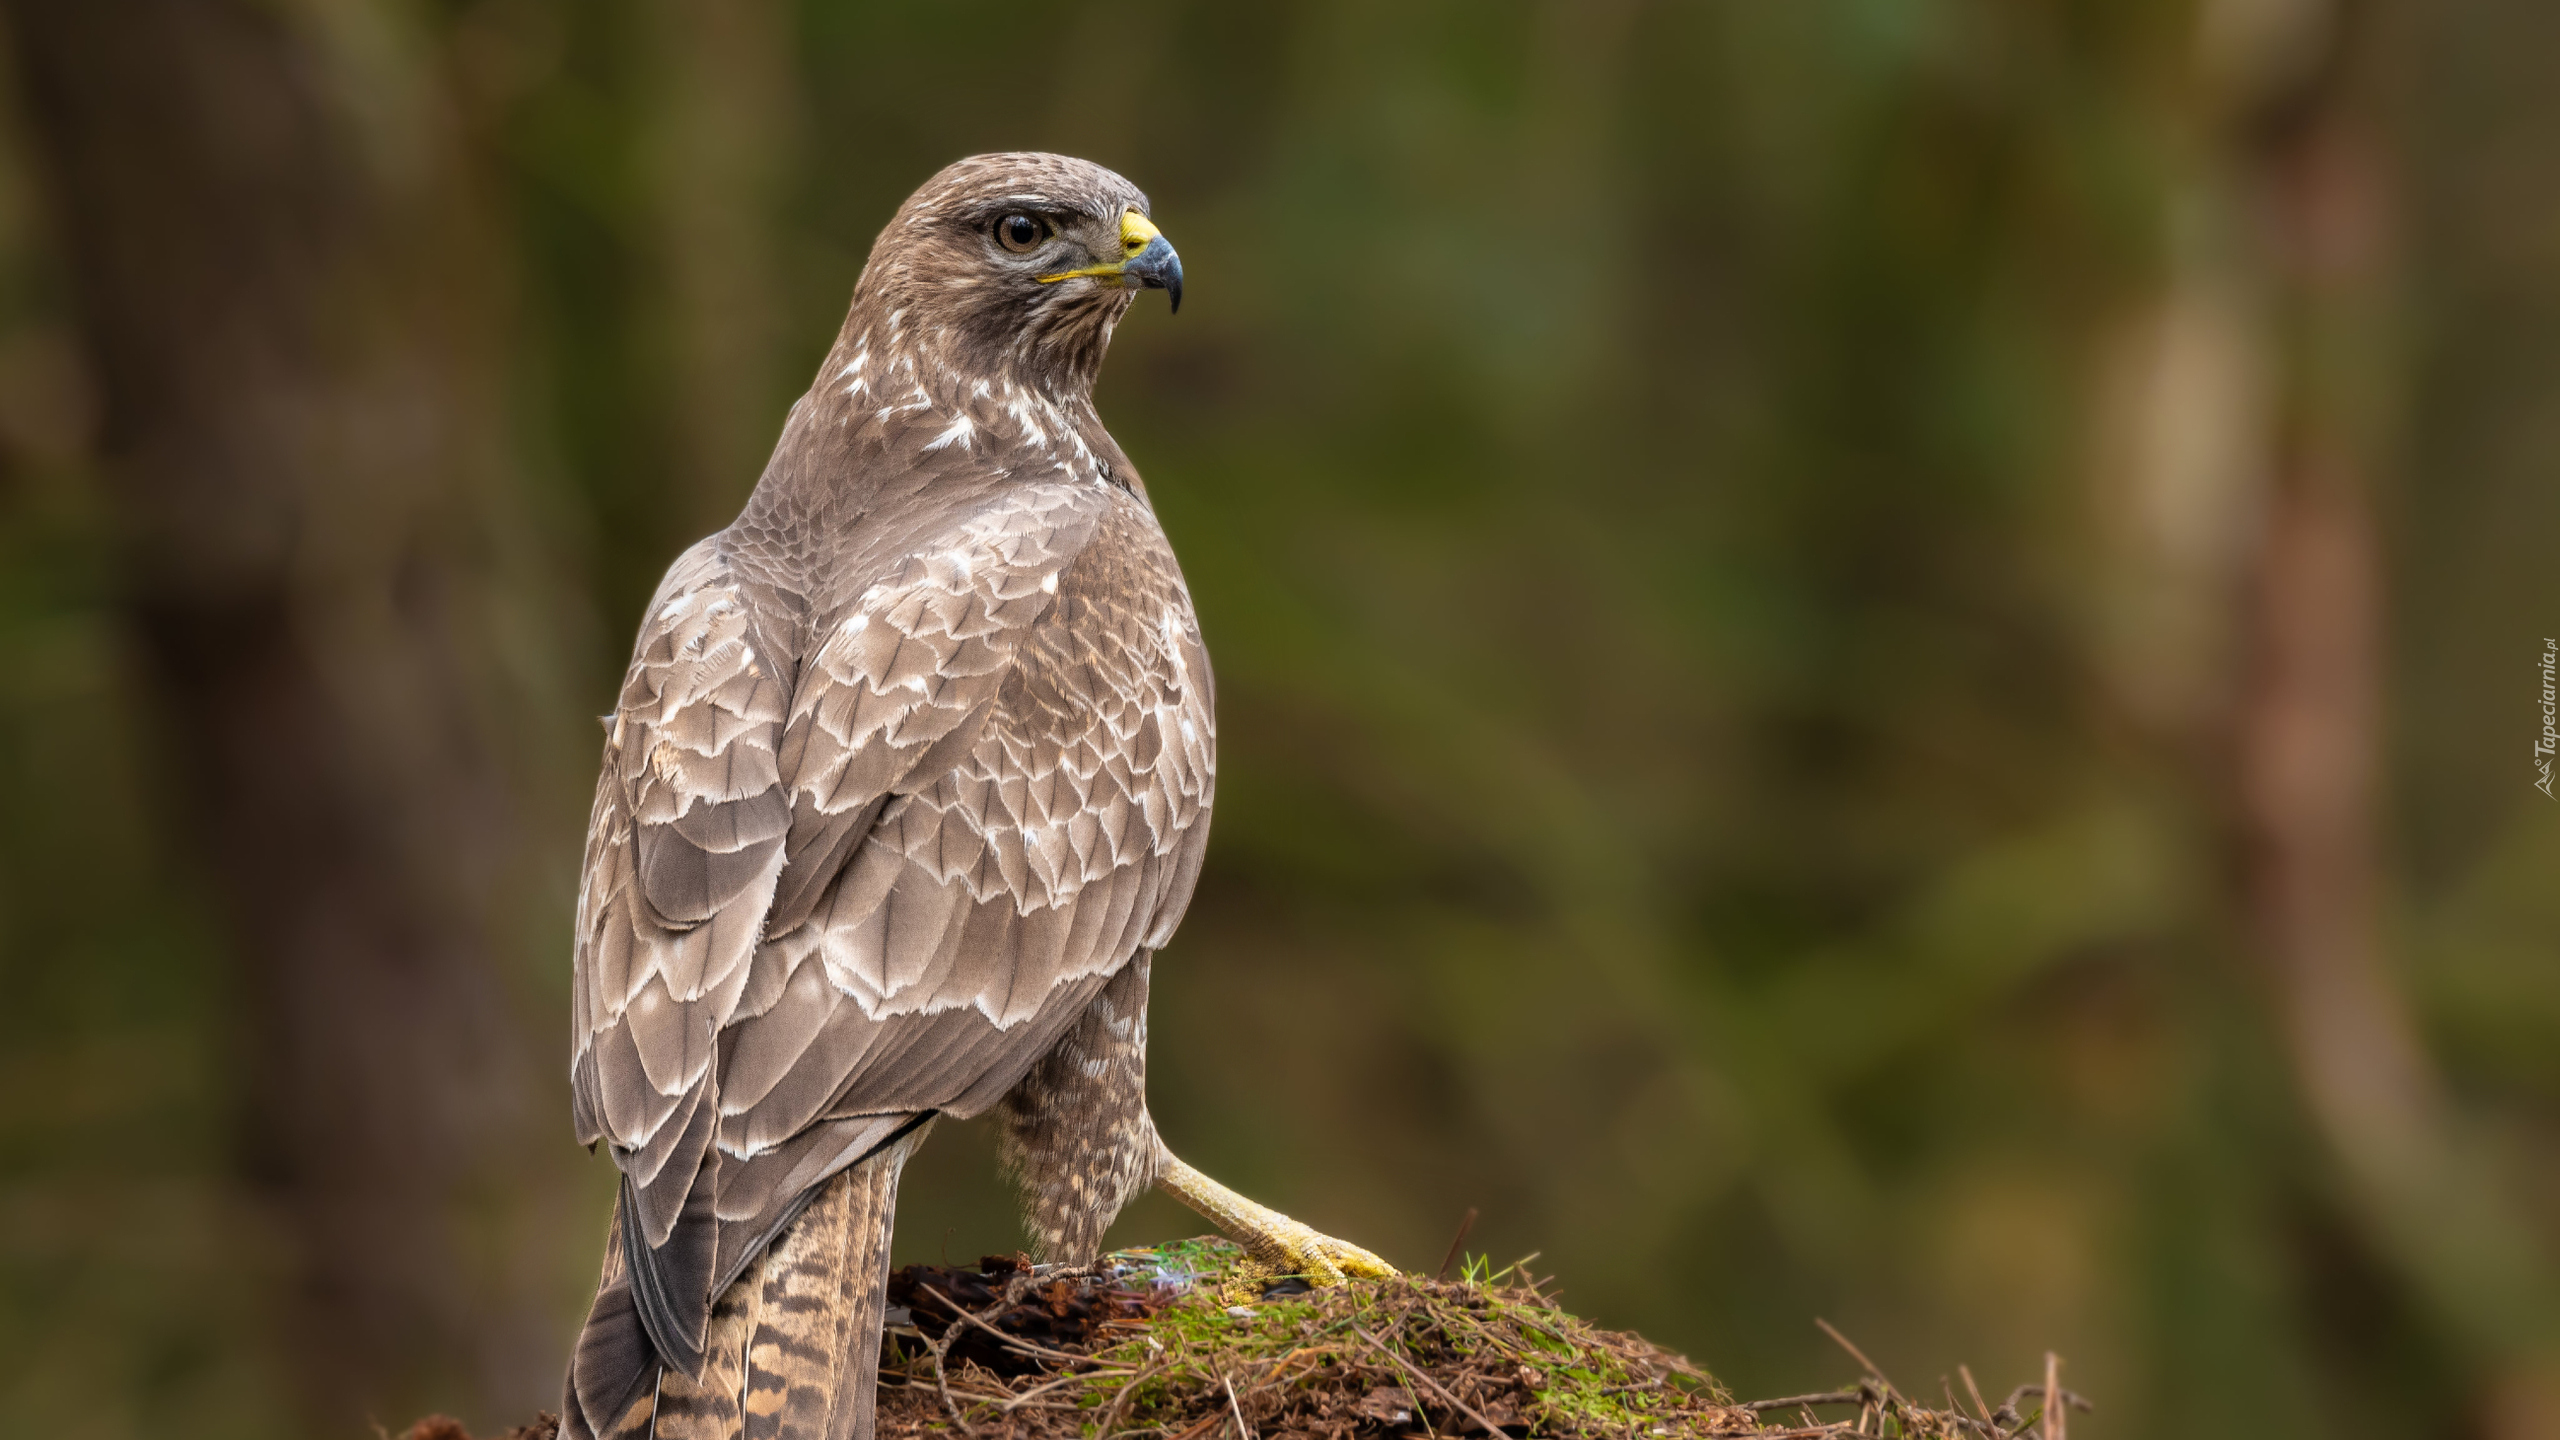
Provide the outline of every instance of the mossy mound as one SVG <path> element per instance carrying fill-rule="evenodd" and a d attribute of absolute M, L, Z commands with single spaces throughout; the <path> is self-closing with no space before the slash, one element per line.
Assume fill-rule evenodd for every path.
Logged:
<path fill-rule="evenodd" d="M 1843 1338 L 1842 1347 L 1866 1372 L 1855 1384 L 1825 1393 L 1739 1403 L 1703 1369 L 1632 1334 L 1604 1330 L 1558 1308 L 1522 1266 L 1495 1271 L 1473 1260 L 1454 1281 L 1406 1276 L 1315 1291 L 1289 1281 L 1266 1289 L 1250 1304 L 1230 1304 L 1225 1294 L 1238 1251 L 1220 1239 L 1117 1252 L 1092 1269 L 1036 1267 L 1018 1257 L 989 1257 L 975 1267 L 908 1266 L 891 1276 L 878 1412 L 880 1440 L 1495 1440 L 1704 1440 L 1708 1437 L 1926 1437 L 1930 1440 L 2065 1440 L 2061 1415 L 2043 1417 L 2045 1385 L 2021 1385 L 1996 1407 L 1969 1393 L 1972 1408 L 1923 1406 L 1901 1393 Z M 457 1422 L 431 1416 L 401 1440 L 469 1440 Z M 551 1440 L 557 1422 L 547 1415 L 507 1440 Z"/>
<path fill-rule="evenodd" d="M 1972 1413 L 1919 1406 L 1873 1372 L 1851 1389 L 1768 1401 L 1738 1402 L 1707 1372 L 1635 1335 L 1604 1330 L 1559 1309 L 1521 1267 L 1492 1271 L 1478 1260 L 1454 1281 L 1407 1276 L 1316 1291 L 1281 1285 L 1251 1304 L 1229 1305 L 1220 1294 L 1236 1250 L 1221 1240 L 1119 1252 L 1091 1271 L 1049 1270 L 994 1256 L 974 1270 L 911 1266 L 892 1280 L 891 1344 L 883 1362 L 879 1428 L 883 1440 L 969 1435 L 974 1440 L 1390 1440 L 1499 1435 L 1573 1440 L 1747 1436 L 1991 1437 L 2021 1435 L 2042 1417 L 2016 1408 L 2034 1386 Z"/>

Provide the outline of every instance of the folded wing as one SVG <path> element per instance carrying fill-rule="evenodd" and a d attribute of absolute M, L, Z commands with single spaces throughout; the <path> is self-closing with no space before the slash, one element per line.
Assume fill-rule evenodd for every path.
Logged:
<path fill-rule="evenodd" d="M 624 1171 L 634 1289 L 653 1341 L 680 1363 L 697 1344 L 710 1301 L 821 1182 L 927 1113 L 976 1114 L 1011 1087 L 1136 950 L 1167 939 L 1195 883 L 1215 776 L 1210 676 L 1187 595 L 1153 516 L 1127 491 L 1067 483 L 1014 487 L 901 560 L 816 628 L 789 700 L 759 667 L 752 624 L 733 624 L 737 587 L 711 550 L 670 572 L 626 686 L 590 838 L 579 930 L 576 1079 L 581 1137 L 609 1139 Z"/>

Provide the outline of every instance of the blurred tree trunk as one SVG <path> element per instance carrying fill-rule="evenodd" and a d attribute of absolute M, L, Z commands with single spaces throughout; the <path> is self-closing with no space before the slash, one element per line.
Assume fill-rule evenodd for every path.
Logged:
<path fill-rule="evenodd" d="M 2201 124 L 2172 209 L 2175 225 L 2160 293 L 2133 314 L 2099 414 L 2115 561 L 2105 656 L 2131 709 L 2181 752 L 2206 757 L 2225 786 L 2240 865 L 2237 897 L 2256 946 L 2274 1030 L 2306 1116 L 2337 1162 L 2345 1211 L 2366 1245 L 2407 1283 L 2428 1322 L 2456 1338 L 2485 1434 L 2517 1440 L 2560 1433 L 2560 1392 L 2550 1386 L 2555 1296 L 2552 1273 L 2505 1177 L 2448 1086 L 2388 941 L 2384 792 L 2389 596 L 2376 496 L 2391 467 L 2402 384 L 2395 172 L 2386 142 L 2394 124 L 2401 10 L 2376 0 L 2209 0 L 2198 8 Z"/>
<path fill-rule="evenodd" d="M 2236 732 L 2238 800 L 2250 853 L 2250 899 L 2296 1071 L 2312 1113 L 2360 1177 L 2401 1174 L 2421 1157 L 2441 1119 L 2438 1081 L 2380 949 L 2376 804 L 2380 763 L 2382 578 L 2371 520 L 2371 471 L 2386 428 L 2378 311 L 2385 301 L 2388 199 L 2343 5 L 2300 6 L 2230 45 L 2238 79 L 2233 127 L 2241 203 L 2255 223 L 2267 351 L 2273 363 L 2260 530 L 2247 602 L 2246 666 Z"/>
<path fill-rule="evenodd" d="M 506 609 L 507 479 L 483 245 L 427 38 L 403 32 L 396 8 L 271 5 L 250 0 L 10 0 L 14 55 L 106 409 L 104 454 L 126 560 L 129 620 L 157 696 L 164 775 L 221 895 L 238 967 L 236 1059 L 247 1071 L 246 1169 L 292 1259 L 287 1348 L 322 1431 L 348 1435 L 392 1404 L 525 1404 L 560 1348 L 541 1288 L 504 1242 L 510 1168 L 550 1126 L 503 965 L 520 843 L 505 760 L 526 735 L 490 658 L 542 645 L 533 607 Z"/>
<path fill-rule="evenodd" d="M 2373 494 L 2394 442 L 2397 365 L 2393 333 L 2395 198 L 2382 138 L 2391 107 L 2392 7 L 2369 0 L 2274 5 L 2258 0 L 2223 0 L 2207 9 L 2208 56 L 2224 65 L 2234 197 L 2250 221 L 2269 376 L 2259 531 L 2244 598 L 2241 680 L 2232 749 L 2249 908 L 2291 1066 L 2311 1116 L 2337 1155 L 2367 1232 L 2457 1337 L 2482 1376 L 2481 1415 L 2486 1434 L 2525 1440 L 2560 1434 L 2553 1275 L 2493 1159 L 2468 1138 L 2385 946 L 2381 808 L 2388 606 Z"/>

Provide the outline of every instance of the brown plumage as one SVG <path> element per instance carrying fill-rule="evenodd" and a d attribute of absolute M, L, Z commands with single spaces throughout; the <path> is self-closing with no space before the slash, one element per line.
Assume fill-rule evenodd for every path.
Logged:
<path fill-rule="evenodd" d="M 566 1388 L 566 1434 L 866 1436 L 897 1169 L 933 1118 L 1005 1106 L 1008 1159 L 1047 1257 L 1087 1259 L 1126 1198 L 1164 1175 L 1276 1265 L 1326 1263 L 1278 1218 L 1200 1178 L 1162 1150 L 1143 1100 L 1147 956 L 1173 934 L 1197 880 L 1215 782 L 1210 668 L 1184 582 L 1134 469 L 1099 422 L 1090 393 L 1112 329 L 1142 287 L 1180 291 L 1180 268 L 1134 187 L 1099 166 L 1017 153 L 955 163 L 910 198 L 877 241 L 841 332 L 738 521 L 679 558 L 649 606 L 609 732 L 589 833 L 577 923 L 572 1076 L 580 1140 L 606 1142 L 623 1175 L 613 1240 Z"/>

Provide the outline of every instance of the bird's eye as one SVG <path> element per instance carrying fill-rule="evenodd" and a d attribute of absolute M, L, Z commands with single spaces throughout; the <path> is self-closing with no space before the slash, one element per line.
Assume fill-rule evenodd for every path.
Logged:
<path fill-rule="evenodd" d="M 1023 214 L 1010 214 L 995 222 L 995 234 L 998 241 L 1006 250 L 1016 253 L 1026 253 L 1034 249 L 1047 237 L 1048 227 L 1035 217 Z"/>

